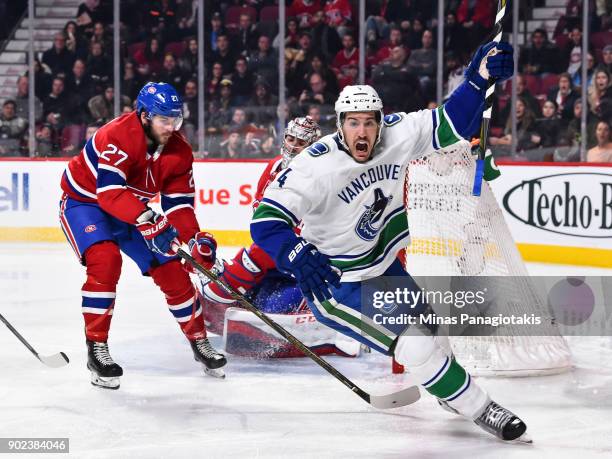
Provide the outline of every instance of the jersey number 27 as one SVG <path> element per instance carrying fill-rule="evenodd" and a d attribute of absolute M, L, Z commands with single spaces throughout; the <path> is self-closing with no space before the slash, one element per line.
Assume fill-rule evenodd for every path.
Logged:
<path fill-rule="evenodd" d="M 108 149 L 103 151 L 100 155 L 100 157 L 112 164 L 116 166 L 128 158 L 128 154 L 121 150 L 113 144 L 108 144 L 107 147 Z M 115 160 L 115 163 L 109 156 L 111 155 L 118 155 L 119 159 Z"/>

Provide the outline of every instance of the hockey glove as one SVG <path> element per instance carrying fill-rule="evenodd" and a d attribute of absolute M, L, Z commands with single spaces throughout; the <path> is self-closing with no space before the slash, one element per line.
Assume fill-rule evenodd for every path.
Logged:
<path fill-rule="evenodd" d="M 209 270 L 214 266 L 216 258 L 216 253 L 217 243 L 212 234 L 205 232 L 197 232 L 194 236 L 188 243 L 190 254 L 200 265 Z M 200 273 L 192 265 L 185 261 L 184 267 L 186 271 L 196 274 Z"/>
<path fill-rule="evenodd" d="M 513 51 L 513 46 L 506 42 L 490 42 L 478 48 L 465 72 L 465 78 L 474 85 L 482 90 L 486 89 L 489 76 L 493 78 L 498 82 L 504 81 L 512 76 L 514 68 Z"/>
<path fill-rule="evenodd" d="M 294 276 L 304 296 L 310 301 L 314 301 L 315 297 L 320 303 L 332 297 L 328 284 L 340 288 L 340 276 L 337 270 L 331 266 L 329 259 L 326 255 L 321 254 L 314 246 L 301 238 L 297 238 L 297 244 L 294 240 L 288 241 L 281 246 L 276 259 L 277 268 L 283 273 L 290 274 Z"/>
<path fill-rule="evenodd" d="M 169 257 L 175 255 L 176 251 L 173 246 L 180 245 L 178 238 L 178 232 L 169 222 L 166 217 L 148 208 L 137 218 L 136 227 L 144 238 L 149 249 L 162 255 Z"/>

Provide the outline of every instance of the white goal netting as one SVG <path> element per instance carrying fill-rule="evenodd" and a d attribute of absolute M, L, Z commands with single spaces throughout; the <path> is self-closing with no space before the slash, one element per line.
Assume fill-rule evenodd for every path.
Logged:
<path fill-rule="evenodd" d="M 520 376 L 557 373 L 571 368 L 570 352 L 564 338 L 560 335 L 543 299 L 537 294 L 505 221 L 501 210 L 487 182 L 483 182 L 481 197 L 472 196 L 475 162 L 468 142 L 462 142 L 448 149 L 411 162 L 407 172 L 406 189 L 408 222 L 412 240 L 406 254 L 406 268 L 412 276 L 502 276 L 493 279 L 500 291 L 512 296 L 513 301 L 504 302 L 505 314 L 537 314 L 544 320 L 535 336 L 522 336 L 516 325 L 498 327 L 492 336 L 459 336 L 450 338 L 453 350 L 459 362 L 474 374 L 489 375 Z"/>

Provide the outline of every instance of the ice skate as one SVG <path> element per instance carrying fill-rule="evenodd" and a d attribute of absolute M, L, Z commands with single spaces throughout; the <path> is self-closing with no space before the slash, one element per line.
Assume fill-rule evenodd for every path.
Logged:
<path fill-rule="evenodd" d="M 95 386 L 110 389 L 118 389 L 120 386 L 120 378 L 123 374 L 123 369 L 116 363 L 113 360 L 109 353 L 107 342 L 98 342 L 87 340 L 88 354 L 88 361 L 87 366 L 91 373 L 91 384 Z"/>
<path fill-rule="evenodd" d="M 195 360 L 201 362 L 204 367 L 204 372 L 208 375 L 218 378 L 225 378 L 225 372 L 221 369 L 227 362 L 225 356 L 214 349 L 207 338 L 195 340 L 190 342 L 194 355 Z"/>

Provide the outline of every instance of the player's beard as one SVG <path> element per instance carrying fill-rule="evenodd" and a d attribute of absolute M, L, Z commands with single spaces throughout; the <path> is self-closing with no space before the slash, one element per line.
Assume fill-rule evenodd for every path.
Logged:
<path fill-rule="evenodd" d="M 170 140 L 171 134 L 167 135 L 163 138 L 159 135 L 154 132 L 151 125 L 151 121 L 147 120 L 143 127 L 143 128 L 148 139 L 152 142 L 157 145 L 164 145 Z"/>

